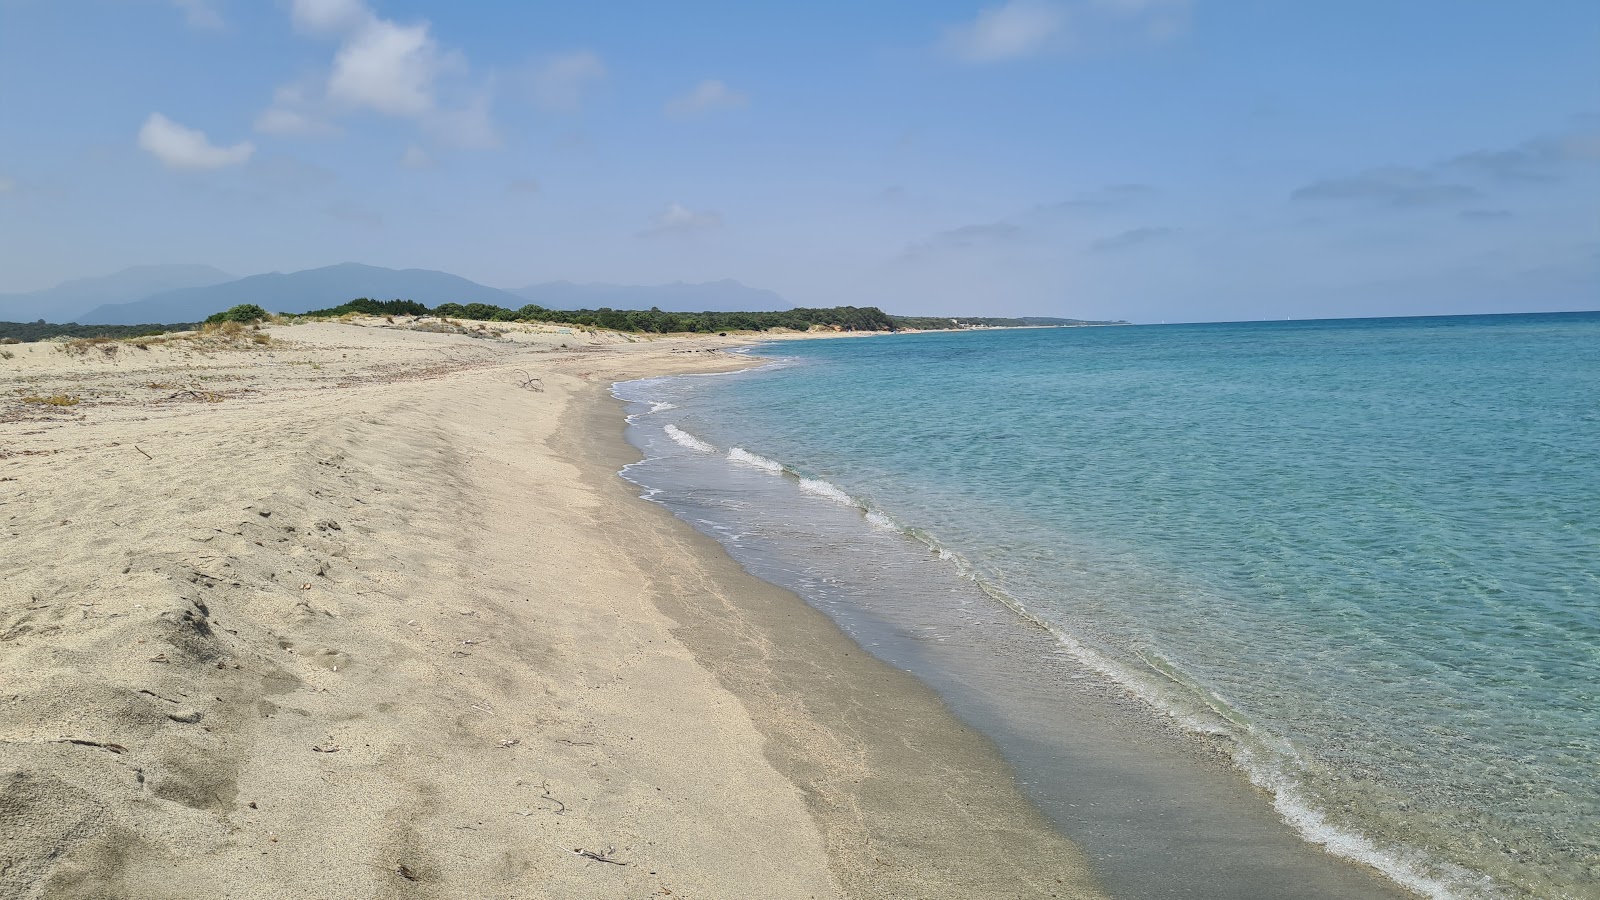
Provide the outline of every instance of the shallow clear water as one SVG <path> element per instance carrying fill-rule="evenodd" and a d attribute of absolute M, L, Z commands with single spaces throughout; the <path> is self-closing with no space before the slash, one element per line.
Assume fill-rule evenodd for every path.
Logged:
<path fill-rule="evenodd" d="M 847 527 L 924 546 L 921 578 L 965 576 L 1002 604 L 1049 627 L 1064 649 L 1192 728 L 1227 736 L 1241 765 L 1303 834 L 1437 896 L 1600 897 L 1600 314 L 1555 315 L 1006 331 L 776 343 L 761 349 L 783 363 L 737 376 L 658 379 L 621 386 L 657 465 L 720 467 L 743 478 L 785 478 L 810 499 L 856 510 Z M 779 530 L 731 512 L 757 495 L 699 489 L 692 514 L 707 528 Z M 834 534 L 827 550 L 812 542 L 814 601 L 848 573 L 849 535 Z M 806 514 L 794 505 L 769 522 Z"/>

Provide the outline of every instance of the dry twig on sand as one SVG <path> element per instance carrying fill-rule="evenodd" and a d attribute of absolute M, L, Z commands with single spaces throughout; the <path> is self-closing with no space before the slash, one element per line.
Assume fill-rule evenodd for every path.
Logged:
<path fill-rule="evenodd" d="M 609 857 L 615 852 L 615 847 L 609 847 L 604 851 L 599 853 L 581 848 L 574 848 L 574 853 L 588 859 L 604 863 L 621 866 L 629 865 L 628 862 L 616 860 Z"/>

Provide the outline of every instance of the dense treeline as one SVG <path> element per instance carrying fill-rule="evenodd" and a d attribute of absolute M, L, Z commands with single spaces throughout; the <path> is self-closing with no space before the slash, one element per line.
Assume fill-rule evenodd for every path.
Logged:
<path fill-rule="evenodd" d="M 24 342 L 34 342 L 56 337 L 83 338 L 105 337 L 116 338 L 141 337 L 195 329 L 197 323 L 122 325 L 82 325 L 74 323 L 54 324 L 40 320 L 30 323 L 0 322 L 0 340 Z"/>
<path fill-rule="evenodd" d="M 621 331 L 657 333 L 760 331 L 781 328 L 805 332 L 814 326 L 854 331 L 881 331 L 949 329 L 955 326 L 951 317 L 892 316 L 875 307 L 798 308 L 779 312 L 666 312 L 653 308 L 649 310 L 551 310 L 531 303 L 515 310 L 483 303 L 460 304 L 445 303 L 431 309 L 418 301 L 359 298 L 334 307 L 309 311 L 300 315 L 326 317 L 359 314 L 377 316 L 435 316 L 482 321 L 559 323 Z M 32 323 L 0 322 L 0 340 L 35 341 L 56 337 L 137 337 L 194 329 L 197 323 L 112 325 L 47 324 L 42 320 Z M 962 326 L 1012 327 L 1028 325 L 1078 325 L 1119 323 L 1038 317 L 1000 318 L 959 318 Z M 249 303 L 214 315 L 206 321 L 255 321 L 269 317 L 268 311 Z"/>
<path fill-rule="evenodd" d="M 711 312 L 689 313 L 664 312 L 654 308 L 646 311 L 601 309 L 563 311 L 546 309 L 530 303 L 511 314 L 518 320 L 564 323 L 623 331 L 663 333 L 743 331 L 762 331 L 777 328 L 805 331 L 814 325 L 856 331 L 893 331 L 895 327 L 890 317 L 875 307 L 798 308 L 779 312 Z M 484 316 L 480 304 L 470 304 L 464 307 L 446 304 L 435 309 L 435 314 L 473 318 L 503 319 L 502 312 Z"/>
<path fill-rule="evenodd" d="M 370 315 L 428 315 L 469 320 L 515 322 L 543 322 L 602 328 L 619 331 L 662 333 L 744 331 L 758 331 L 781 328 L 803 331 L 818 326 L 858 331 L 892 331 L 898 329 L 891 317 L 875 307 L 840 307 L 821 309 L 800 308 L 778 312 L 708 312 L 690 313 L 666 312 L 653 308 L 649 310 L 550 310 L 532 303 L 515 309 L 480 303 L 461 304 L 445 303 L 431 309 L 417 302 L 404 300 L 381 301 L 361 298 L 336 307 L 308 312 L 304 315 L 333 316 L 355 313 Z"/>
<path fill-rule="evenodd" d="M 331 308 L 310 311 L 302 314 L 309 316 L 320 316 L 335 317 L 352 313 L 377 316 L 396 315 L 425 315 L 430 314 L 429 308 L 421 303 L 409 300 L 400 300 L 380 301 L 367 298 L 359 298 Z"/>
<path fill-rule="evenodd" d="M 854 331 L 882 331 L 948 329 L 956 326 L 951 318 L 924 316 L 892 316 L 875 307 L 798 308 L 779 312 L 665 312 L 655 308 L 648 310 L 581 309 L 577 310 L 551 310 L 532 303 L 515 309 L 480 303 L 445 303 L 431 309 L 416 301 L 402 300 L 381 301 L 361 298 L 339 306 L 305 313 L 316 316 L 336 316 L 353 313 L 372 315 L 427 315 L 481 321 L 560 323 L 630 332 L 666 333 L 744 331 L 762 331 L 777 328 L 804 331 L 816 326 Z M 1000 318 L 980 317 L 958 319 L 962 326 L 1013 327 L 1029 325 L 1078 325 L 1119 323 L 1040 317 Z"/>

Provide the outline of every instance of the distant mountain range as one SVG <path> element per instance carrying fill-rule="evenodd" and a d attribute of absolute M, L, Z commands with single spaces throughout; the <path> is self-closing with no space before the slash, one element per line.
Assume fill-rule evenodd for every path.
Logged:
<path fill-rule="evenodd" d="M 350 263 L 290 273 L 273 273 L 237 278 L 207 266 L 141 266 L 103 277 L 68 282 L 54 288 L 22 294 L 0 295 L 0 321 L 30 322 L 39 319 L 87 324 L 135 324 L 191 322 L 236 305 L 253 303 L 275 312 L 298 312 L 335 306 L 358 297 L 415 300 L 432 307 L 441 303 L 486 303 L 515 309 L 530 302 L 552 309 L 659 309 L 672 312 L 785 310 L 791 306 L 778 294 L 727 280 L 699 284 L 677 283 L 655 286 L 550 282 L 509 290 L 488 287 L 450 273 L 420 269 L 400 270 Z"/>
<path fill-rule="evenodd" d="M 239 304 L 255 304 L 274 312 L 298 312 L 335 306 L 359 297 L 415 300 L 430 306 L 446 302 L 469 303 L 477 302 L 515 307 L 523 304 L 516 296 L 448 273 L 421 269 L 398 270 L 350 263 L 291 273 L 273 273 L 251 276 L 219 284 L 165 291 L 133 301 L 99 306 L 85 313 L 81 321 L 86 324 L 140 324 L 196 321 Z"/>
<path fill-rule="evenodd" d="M 169 290 L 212 286 L 231 281 L 236 277 L 213 267 L 201 265 L 147 265 L 128 268 L 112 275 L 69 281 L 52 288 L 24 293 L 0 294 L 0 321 L 30 322 L 41 318 L 56 322 L 80 320 L 86 311 L 104 304 L 120 304 Z"/>
<path fill-rule="evenodd" d="M 71 281 L 50 289 L 27 293 L 0 294 L 0 321 L 25 323 L 43 319 L 54 324 L 113 325 L 168 324 L 195 322 L 239 304 L 255 304 L 273 312 L 294 313 L 334 307 L 357 298 L 414 300 L 431 307 L 444 303 L 480 303 L 515 309 L 530 303 L 552 310 L 658 310 L 675 313 L 788 311 L 793 305 L 773 291 L 750 287 L 731 279 L 694 284 L 681 282 L 651 286 L 596 283 L 548 282 L 503 291 L 446 272 L 421 269 L 399 270 L 353 263 L 347 263 L 289 273 L 272 273 L 236 278 L 212 267 L 197 265 L 159 265 L 134 267 L 108 276 Z M 969 320 L 981 324 L 1085 324 L 1074 319 L 1035 318 Z M 936 317 L 900 317 L 906 327 L 947 327 L 949 320 Z"/>

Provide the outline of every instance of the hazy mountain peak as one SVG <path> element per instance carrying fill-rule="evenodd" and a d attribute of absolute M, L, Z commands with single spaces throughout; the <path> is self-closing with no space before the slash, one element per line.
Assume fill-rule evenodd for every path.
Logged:
<path fill-rule="evenodd" d="M 0 294 L 0 320 L 23 321 L 45 318 L 54 321 L 70 321 L 80 318 L 85 309 L 99 305 L 130 302 L 160 291 L 214 285 L 232 280 L 236 277 L 212 266 L 197 264 L 154 264 L 132 266 L 111 274 L 70 280 L 51 288 L 17 294 Z"/>
<path fill-rule="evenodd" d="M 219 284 L 156 292 L 130 303 L 108 304 L 92 310 L 84 316 L 85 323 L 104 324 L 168 323 L 194 321 L 237 304 L 253 303 L 275 312 L 299 312 L 334 306 L 358 297 L 415 300 L 431 306 L 446 302 L 470 303 L 479 302 L 516 308 L 526 302 L 512 294 L 448 273 L 424 269 L 395 269 L 348 262 L 295 272 L 259 274 Z"/>

